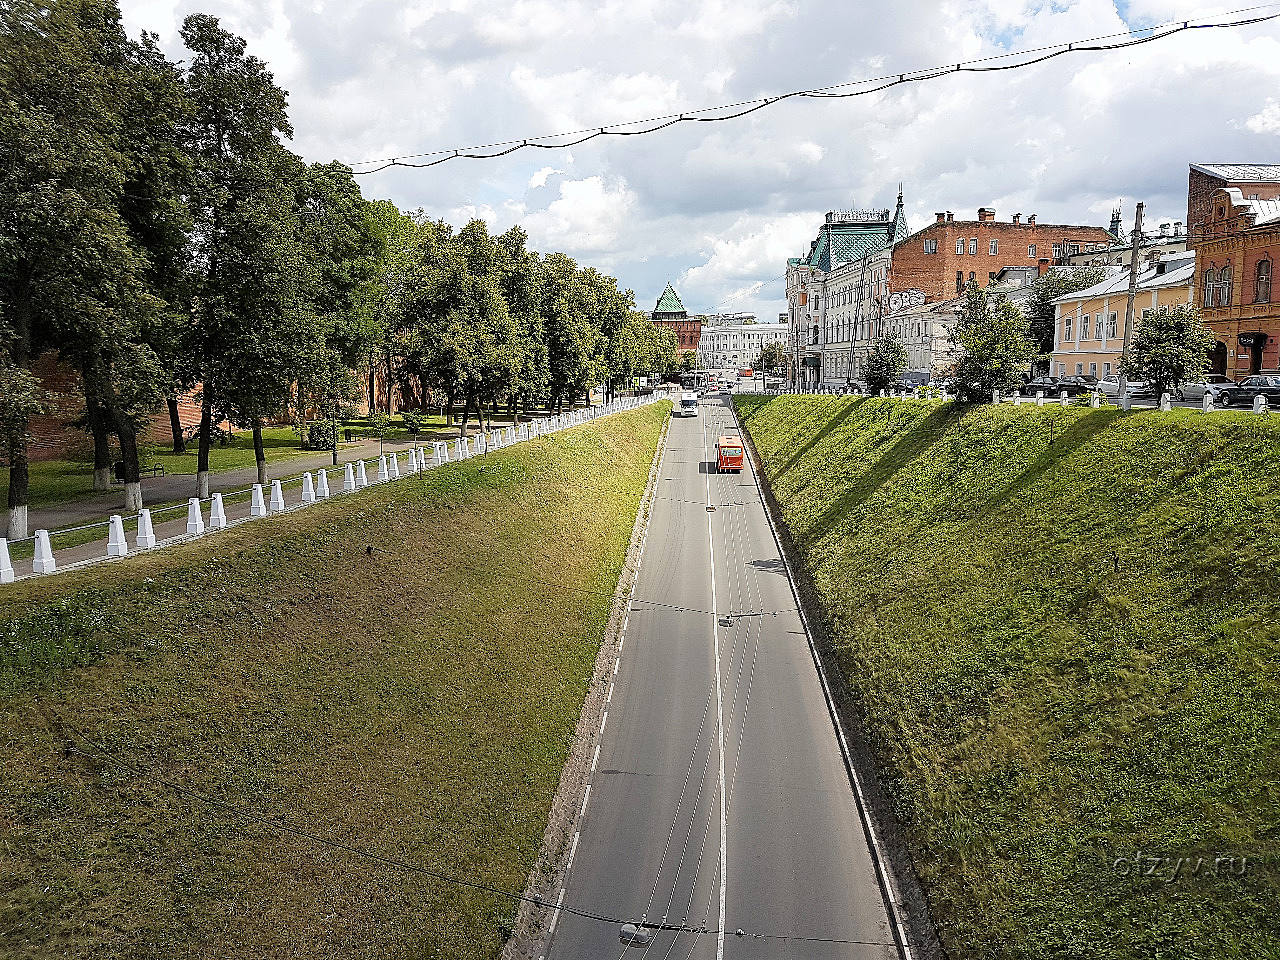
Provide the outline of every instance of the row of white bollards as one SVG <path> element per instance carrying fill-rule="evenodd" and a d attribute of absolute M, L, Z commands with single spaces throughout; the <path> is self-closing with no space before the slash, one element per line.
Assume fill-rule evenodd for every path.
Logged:
<path fill-rule="evenodd" d="M 601 416 L 633 409 L 643 405 L 639 398 L 626 398 L 586 411 L 576 410 L 547 419 L 498 429 L 478 435 L 471 440 L 460 438 L 452 442 L 452 458 L 450 441 L 433 441 L 431 465 L 423 447 L 413 447 L 408 450 L 402 475 L 398 453 L 384 454 L 378 458 L 377 482 L 387 482 L 453 461 L 457 461 L 573 426 Z M 194 537 L 229 527 L 222 494 L 214 493 L 210 499 L 209 517 L 206 524 L 199 497 L 189 499 L 186 536 Z M 269 501 L 261 483 L 251 487 L 250 519 L 260 518 L 287 510 L 281 480 L 273 480 L 270 487 Z M 302 475 L 301 507 L 331 497 L 327 468 Z M 40 529 L 34 535 L 33 573 L 52 574 L 57 570 L 48 530 Z M 112 515 L 108 522 L 107 558 L 127 556 L 130 552 L 122 515 Z M 365 459 L 344 465 L 342 493 L 351 493 L 370 486 Z M 151 509 L 143 508 L 139 511 L 135 550 L 150 550 L 158 546 Z M 13 582 L 16 577 L 6 539 L 0 537 L 0 584 Z M 661 397 L 654 395 L 642 403 L 651 403 Z"/>

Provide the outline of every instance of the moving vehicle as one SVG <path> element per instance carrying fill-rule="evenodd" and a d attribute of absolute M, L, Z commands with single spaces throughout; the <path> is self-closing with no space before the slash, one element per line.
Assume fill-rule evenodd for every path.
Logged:
<path fill-rule="evenodd" d="M 708 379 L 708 375 L 706 371 L 691 371 L 681 375 L 681 385 L 683 390 L 701 393 L 707 389 Z"/>
<path fill-rule="evenodd" d="M 1222 390 L 1218 394 L 1216 402 L 1224 406 L 1242 405 L 1249 406 L 1253 403 L 1254 398 L 1260 395 L 1266 397 L 1269 406 L 1280 405 L 1280 375 L 1272 374 L 1256 374 L 1248 377 L 1238 384 Z"/>
<path fill-rule="evenodd" d="M 674 415 L 698 417 L 698 394 L 691 392 L 685 392 L 681 394 L 678 403 L 673 411 Z"/>
<path fill-rule="evenodd" d="M 1197 380 L 1182 382 L 1177 389 L 1177 399 L 1192 401 L 1201 401 L 1206 394 L 1210 395 L 1216 403 L 1220 402 L 1218 398 L 1222 391 L 1236 387 L 1236 382 L 1221 374 L 1207 374 Z"/>
<path fill-rule="evenodd" d="M 733 472 L 742 472 L 744 464 L 744 451 L 740 437 L 723 435 L 718 438 L 716 445 L 716 473 Z"/>

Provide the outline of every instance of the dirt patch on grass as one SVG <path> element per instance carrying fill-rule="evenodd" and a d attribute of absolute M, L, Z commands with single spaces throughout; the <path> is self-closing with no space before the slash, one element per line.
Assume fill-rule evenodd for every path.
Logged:
<path fill-rule="evenodd" d="M 441 873 L 519 892 L 537 864 L 550 810 L 591 679 L 667 406 L 659 404 L 367 491 L 364 498 L 319 505 L 157 554 L 6 588 L 0 601 L 0 954 L 11 957 L 498 957 L 517 919 L 510 897 L 438 881 Z"/>

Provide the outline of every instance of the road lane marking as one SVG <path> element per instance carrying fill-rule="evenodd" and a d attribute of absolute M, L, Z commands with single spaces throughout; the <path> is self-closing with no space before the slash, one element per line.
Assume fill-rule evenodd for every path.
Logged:
<path fill-rule="evenodd" d="M 584 817 L 592 785 L 588 784 L 585 791 L 579 814 L 580 818 Z"/>
<path fill-rule="evenodd" d="M 600 735 L 602 739 L 603 735 L 607 721 L 608 714 L 608 710 L 606 709 L 603 714 L 600 729 Z"/>
<path fill-rule="evenodd" d="M 614 688 L 614 683 L 611 681 L 607 694 L 606 701 L 606 705 L 611 704 L 612 695 Z"/>
<path fill-rule="evenodd" d="M 580 837 L 580 832 L 575 832 L 569 857 L 566 867 L 566 871 L 570 869 L 574 860 Z"/>
<path fill-rule="evenodd" d="M 717 960 L 724 960 L 727 875 L 727 822 L 726 811 L 722 682 L 720 662 L 717 601 L 714 565 L 715 561 L 710 480 L 710 472 L 708 467 L 706 478 L 706 492 L 709 570 L 710 574 L 713 642 L 715 669 L 716 691 L 719 791 L 720 857 L 719 882 L 719 917 L 717 927 Z M 707 455 L 705 420 L 703 430 L 703 456 Z"/>
<path fill-rule="evenodd" d="M 620 662 L 620 657 L 615 660 L 613 671 L 615 677 L 618 673 Z"/>
<path fill-rule="evenodd" d="M 591 766 L 591 770 L 594 772 L 596 768 L 598 761 L 600 753 L 600 744 L 598 743 L 595 750 Z"/>

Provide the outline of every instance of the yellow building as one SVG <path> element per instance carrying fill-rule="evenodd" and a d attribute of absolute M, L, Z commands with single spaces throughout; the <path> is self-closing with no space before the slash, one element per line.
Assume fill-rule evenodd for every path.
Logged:
<path fill-rule="evenodd" d="M 1055 300 L 1055 332 L 1051 371 L 1054 376 L 1092 375 L 1100 379 L 1116 378 L 1124 342 L 1129 272 L 1123 268 L 1098 284 Z M 1195 253 L 1190 251 L 1166 254 L 1139 273 L 1135 310 L 1136 318 L 1159 307 L 1194 303 Z"/>

